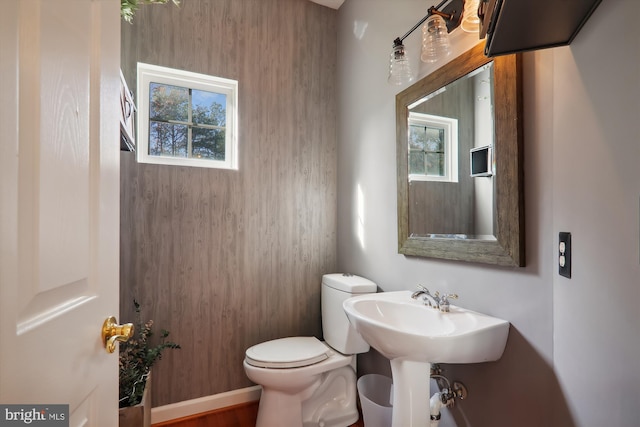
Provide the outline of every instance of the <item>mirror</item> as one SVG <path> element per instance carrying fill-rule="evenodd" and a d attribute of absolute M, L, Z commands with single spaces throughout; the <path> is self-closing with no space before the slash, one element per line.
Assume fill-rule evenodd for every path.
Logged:
<path fill-rule="evenodd" d="M 510 266 L 524 266 L 524 223 L 521 120 L 522 102 L 520 54 L 488 58 L 483 55 L 483 44 L 479 44 L 396 95 L 396 110 L 399 254 Z"/>

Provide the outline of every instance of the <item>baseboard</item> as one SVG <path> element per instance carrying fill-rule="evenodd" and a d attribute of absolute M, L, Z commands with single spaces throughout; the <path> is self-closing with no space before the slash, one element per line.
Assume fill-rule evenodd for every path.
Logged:
<path fill-rule="evenodd" d="M 256 401 L 260 400 L 261 390 L 261 386 L 253 386 L 245 388 L 203 397 L 152 408 L 151 411 L 151 423 L 154 424 L 190 416 L 223 408 L 229 406 Z"/>

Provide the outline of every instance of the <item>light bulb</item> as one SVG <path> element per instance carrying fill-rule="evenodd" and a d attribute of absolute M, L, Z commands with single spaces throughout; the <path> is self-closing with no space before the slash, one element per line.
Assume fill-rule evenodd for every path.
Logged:
<path fill-rule="evenodd" d="M 461 23 L 461 28 L 466 32 L 478 32 L 480 25 L 480 20 L 478 16 L 479 0 L 465 0 L 462 22 Z"/>
<path fill-rule="evenodd" d="M 396 85 L 401 85 L 413 81 L 413 77 L 407 52 L 402 44 L 395 44 L 390 55 L 388 83 Z"/>
<path fill-rule="evenodd" d="M 434 62 L 441 58 L 450 54 L 450 47 L 448 31 L 444 20 L 441 16 L 433 14 L 428 18 L 422 28 L 422 45 L 421 60 L 424 62 Z"/>

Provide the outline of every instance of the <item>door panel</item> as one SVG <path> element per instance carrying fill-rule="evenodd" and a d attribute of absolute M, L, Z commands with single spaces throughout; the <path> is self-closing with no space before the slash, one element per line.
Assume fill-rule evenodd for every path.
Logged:
<path fill-rule="evenodd" d="M 25 0 L 3 2 L 3 12 L 0 18 L 0 92 L 4 95 L 0 108 L 0 173 L 2 192 L 0 203 L 1 250 L 0 259 L 0 402 L 20 404 L 69 404 L 71 425 L 117 426 L 117 353 L 107 354 L 101 341 L 101 327 L 106 316 L 117 315 L 118 305 L 119 132 L 118 123 L 120 25 L 118 3 L 113 1 Z"/>

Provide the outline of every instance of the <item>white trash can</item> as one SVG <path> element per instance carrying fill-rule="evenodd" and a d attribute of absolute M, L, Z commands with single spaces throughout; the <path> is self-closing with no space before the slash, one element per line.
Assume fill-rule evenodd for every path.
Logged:
<path fill-rule="evenodd" d="M 392 382 L 391 378 L 377 374 L 367 374 L 359 378 L 357 382 L 357 387 L 361 403 L 365 427 L 391 427 L 392 417 Z"/>

